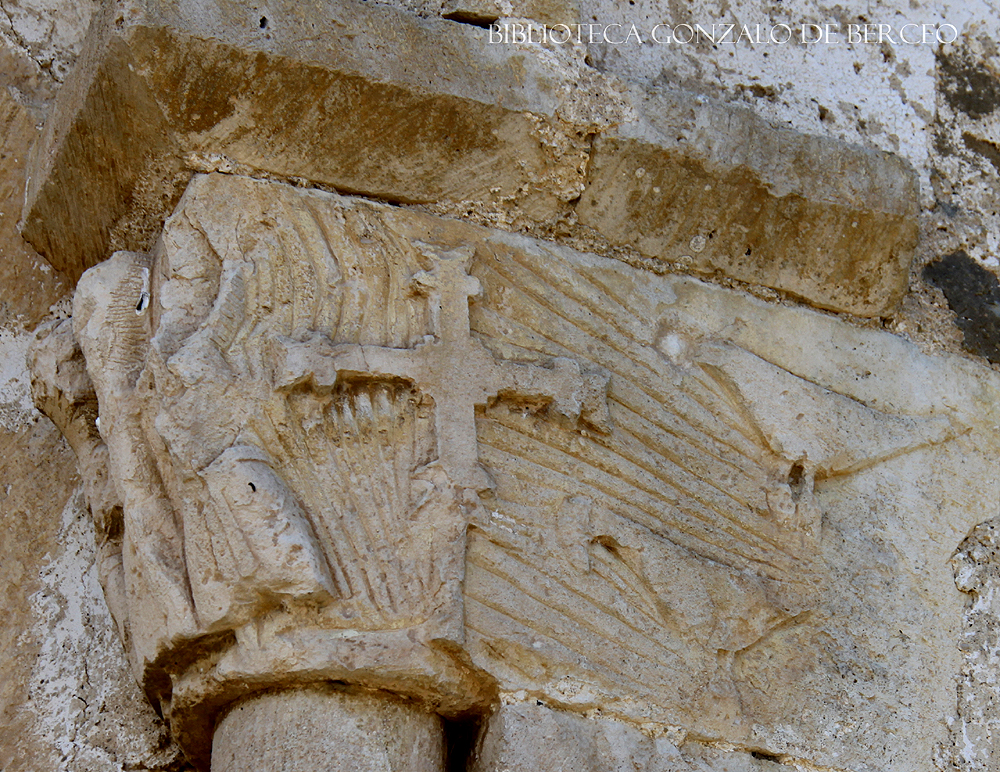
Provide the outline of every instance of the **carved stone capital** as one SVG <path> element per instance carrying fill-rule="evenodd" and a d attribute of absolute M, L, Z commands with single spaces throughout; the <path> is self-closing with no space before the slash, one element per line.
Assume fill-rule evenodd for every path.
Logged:
<path fill-rule="evenodd" d="M 73 436 L 84 468 L 111 480 L 121 524 L 118 616 L 130 631 L 129 652 L 137 675 L 174 724 L 175 733 L 194 757 L 207 757 L 215 712 L 255 691 L 335 680 L 416 698 L 446 713 L 490 704 L 492 681 L 461 657 L 466 528 L 482 519 L 480 496 L 494 487 L 478 458 L 476 415 L 501 400 L 546 410 L 568 431 L 608 431 L 607 374 L 563 355 L 518 362 L 495 355 L 471 330 L 470 303 L 482 288 L 469 269 L 475 248 L 402 231 L 385 209 L 345 206 L 335 195 L 296 192 L 290 187 L 214 175 L 195 178 L 152 254 L 121 252 L 85 273 L 75 294 L 72 337 L 66 325 L 36 352 L 37 400 Z M 81 386 L 63 385 L 56 360 L 75 366 Z M 91 504 L 100 509 L 102 493 L 94 492 Z"/>
<path fill-rule="evenodd" d="M 102 578 L 137 676 L 191 759 L 207 768 L 218 724 L 228 764 L 243 764 L 237 736 L 276 719 L 299 697 L 332 715 L 368 716 L 367 699 L 391 731 L 395 705 L 410 705 L 431 745 L 443 719 L 485 713 L 502 699 L 602 710 L 624 718 L 760 746 L 751 730 L 776 679 L 813 667 L 799 660 L 832 618 L 828 491 L 885 463 L 952 441 L 963 429 L 947 416 L 890 413 L 802 378 L 699 326 L 710 290 L 690 279 L 653 276 L 623 263 L 417 211 L 232 175 L 195 176 L 151 253 L 120 252 L 83 274 L 70 321 L 44 330 L 34 355 L 35 396 L 76 448 L 94 515 L 102 525 Z"/>

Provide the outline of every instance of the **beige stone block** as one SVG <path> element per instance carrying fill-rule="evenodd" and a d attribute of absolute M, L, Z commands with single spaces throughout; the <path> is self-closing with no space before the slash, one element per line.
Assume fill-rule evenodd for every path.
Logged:
<path fill-rule="evenodd" d="M 440 718 L 415 706 L 393 701 L 385 696 L 345 693 L 332 690 L 310 689 L 269 693 L 247 699 L 234 706 L 220 722 L 214 737 L 211 772 L 300 772 L 307 769 L 316 772 L 444 772 L 444 734 Z"/>
<path fill-rule="evenodd" d="M 193 170 L 244 170 L 306 180 L 393 201 L 518 207 L 529 221 L 544 221 L 557 215 L 582 189 L 588 146 L 584 135 L 608 119 L 606 95 L 581 99 L 574 84 L 592 79 L 573 58 L 544 56 L 529 48 L 489 44 L 484 29 L 440 19 L 422 19 L 393 7 L 347 0 L 310 6 L 288 0 L 270 4 L 266 11 L 224 3 L 132 3 L 127 10 L 109 5 L 95 22 L 76 70 L 60 93 L 32 173 L 23 226 L 25 236 L 56 266 L 75 278 L 116 249 L 149 249 Z"/>
<path fill-rule="evenodd" d="M 0 326 L 16 323 L 32 328 L 48 311 L 50 306 L 71 289 L 65 277 L 51 268 L 24 240 L 17 229 L 23 203 L 26 171 L 30 151 L 39 134 L 37 128 L 40 118 L 14 100 L 6 88 L 0 88 L 0 209 L 0 285 L 5 289 L 0 304 Z"/>
<path fill-rule="evenodd" d="M 918 188 L 916 173 L 899 157 L 770 125 L 746 108 L 662 90 L 634 95 L 639 118 L 601 134 L 595 142 L 586 187 L 577 209 L 580 223 L 596 230 L 610 241 L 702 274 L 720 273 L 749 283 L 771 286 L 819 307 L 865 316 L 888 315 L 901 300 L 908 287 L 909 270 L 917 240 Z"/>

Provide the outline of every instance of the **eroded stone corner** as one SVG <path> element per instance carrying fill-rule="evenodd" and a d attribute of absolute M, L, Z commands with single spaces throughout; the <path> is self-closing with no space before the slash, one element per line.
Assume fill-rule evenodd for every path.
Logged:
<path fill-rule="evenodd" d="M 958 769 L 969 772 L 992 769 L 996 744 L 1000 735 L 1000 704 L 996 692 L 996 674 L 1000 664 L 1000 547 L 1000 518 L 994 518 L 976 526 L 959 547 L 951 560 L 957 588 L 968 596 L 964 621 L 958 646 L 964 657 L 964 664 L 957 681 L 957 717 L 951 725 L 954 746 L 942 750 L 943 760 Z"/>

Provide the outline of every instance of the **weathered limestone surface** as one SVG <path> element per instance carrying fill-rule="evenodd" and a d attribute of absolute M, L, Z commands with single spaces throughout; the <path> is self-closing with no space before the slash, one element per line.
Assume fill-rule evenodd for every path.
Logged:
<path fill-rule="evenodd" d="M 947 11 L 963 33 L 957 44 L 909 51 L 896 47 L 604 50 L 484 45 L 485 31 L 370 5 L 111 3 L 32 163 L 26 232 L 69 277 L 50 270 L 16 234 L 29 147 L 71 62 L 93 2 L 7 0 L 0 8 L 0 394 L 2 539 L 0 543 L 0 767 L 9 772 L 188 768 L 126 671 L 117 633 L 143 686 L 192 758 L 206 768 L 213 735 L 217 768 L 392 766 L 399 750 L 437 768 L 454 734 L 437 718 L 483 721 L 471 768 L 579 770 L 992 770 L 997 733 L 997 376 L 967 360 L 925 355 L 895 337 L 683 278 L 653 276 L 665 266 L 763 284 L 829 310 L 879 317 L 898 310 L 916 237 L 916 178 L 895 150 L 916 167 L 923 183 L 919 262 L 958 251 L 995 270 L 999 82 L 994 29 L 975 21 L 983 0 Z M 777 5 L 538 0 L 397 0 L 396 6 L 478 23 L 507 14 L 551 22 L 809 17 L 850 12 L 812 0 Z M 42 326 L 33 356 L 34 397 L 76 452 L 79 477 L 57 432 L 28 407 L 25 334 L 84 271 L 121 247 L 129 247 L 81 282 L 74 319 Z M 216 171 L 330 187 L 423 206 L 424 214 L 274 184 L 198 176 L 163 234 L 160 226 L 196 172 Z M 996 349 L 992 280 L 947 300 L 958 313 L 984 320 L 980 354 Z M 890 328 L 940 345 L 926 329 L 927 290 L 917 280 Z M 623 263 L 426 214 L 457 214 L 621 258 Z M 783 131 L 734 105 L 662 89 L 664 82 L 754 106 L 755 113 L 824 138 Z M 882 14 L 943 13 L 888 0 Z"/>
<path fill-rule="evenodd" d="M 473 756 L 470 772 L 493 772 L 501 770 L 530 769 L 540 772 L 569 772 L 573 770 L 600 770 L 604 772 L 776 772 L 782 769 L 776 756 L 770 760 L 758 758 L 761 754 L 720 750 L 694 742 L 678 746 L 665 736 L 651 737 L 633 726 L 617 721 L 598 717 L 590 718 L 532 703 L 502 705 L 489 719 Z"/>
<path fill-rule="evenodd" d="M 233 171 L 297 179 L 400 202 L 418 203 L 518 229 L 575 238 L 607 251 L 627 247 L 640 256 L 782 289 L 823 307 L 871 317 L 890 313 L 904 292 L 916 236 L 917 190 L 913 171 L 900 159 L 821 138 L 777 130 L 738 108 L 680 92 L 644 93 L 588 67 L 580 49 L 489 42 L 489 32 L 463 23 L 423 19 L 389 7 L 340 0 L 317 9 L 288 2 L 261 9 L 216 3 L 110 5 L 95 24 L 80 64 L 60 96 L 33 169 L 23 224 L 25 237 L 55 265 L 75 278 L 116 249 L 147 250 L 194 171 Z"/>
<path fill-rule="evenodd" d="M 686 277 L 657 276 L 619 261 L 424 213 L 232 175 L 196 175 L 151 256 L 123 252 L 85 274 L 77 290 L 72 324 L 56 328 L 36 351 L 36 367 L 37 391 L 63 396 L 55 409 L 86 470 L 106 465 L 114 491 L 93 484 L 88 493 L 96 518 L 121 516 L 120 538 L 102 545 L 108 600 L 128 637 L 133 668 L 191 758 L 206 766 L 215 717 L 258 691 L 336 681 L 394 693 L 452 718 L 507 703 L 489 726 L 536 702 L 579 714 L 599 714 L 670 739 L 694 768 L 753 769 L 759 756 L 843 770 L 909 770 L 950 763 L 971 713 L 956 712 L 955 678 L 966 671 L 973 691 L 984 675 L 968 671 L 956 642 L 966 621 L 968 581 L 956 585 L 949 560 L 972 528 L 994 511 L 999 384 L 994 373 L 954 358 L 927 357 L 896 337 L 795 307 L 779 307 Z M 59 379 L 68 369 L 76 337 L 100 407 L 100 427 Z M 704 742 L 721 743 L 744 754 L 728 761 L 690 761 Z M 507 753 L 487 728 L 480 763 L 503 769 Z M 603 769 L 601 739 L 575 750 Z M 668 752 L 631 733 L 642 754 Z M 556 728 L 583 720 L 555 716 Z"/>
<path fill-rule="evenodd" d="M 35 678 L 34 667 L 49 631 L 39 628 L 30 598 L 42 588 L 42 578 L 38 575 L 46 554 L 60 550 L 58 535 L 60 525 L 58 515 L 71 497 L 74 485 L 72 455 L 62 442 L 57 430 L 49 424 L 35 424 L 17 431 L 4 430 L 0 438 L 0 447 L 4 454 L 5 485 L 0 495 L 3 517 L 2 559 L 0 563 L 0 580 L 5 590 L 0 606 L 6 622 L 0 627 L 0 660 L 3 664 L 0 680 L 0 766 L 17 772 L 54 766 L 59 758 L 56 750 L 45 743 L 37 725 L 38 717 L 25 707 L 30 705 Z M 41 495 L 33 481 L 43 475 L 52 482 Z"/>
<path fill-rule="evenodd" d="M 594 144 L 587 185 L 578 207 L 579 221 L 605 235 L 614 244 L 631 246 L 642 252 L 703 273 L 719 272 L 747 282 L 781 288 L 819 306 L 866 316 L 897 307 L 908 287 L 908 271 L 917 239 L 918 186 L 916 177 L 904 160 L 875 151 L 862 151 L 768 124 L 750 110 L 677 92 L 634 92 L 639 118 L 601 134 Z"/>
<path fill-rule="evenodd" d="M 919 769 L 951 742 L 944 724 L 929 717 L 955 714 L 954 686 L 940 672 L 957 673 L 964 667 L 953 643 L 963 622 L 964 598 L 956 591 L 948 560 L 965 533 L 995 507 L 996 383 L 994 375 L 957 361 L 928 358 L 885 333 L 844 329 L 842 323 L 800 309 L 781 309 L 687 279 L 654 279 L 593 258 L 571 258 L 547 247 L 529 274 L 495 264 L 513 283 L 503 321 L 483 328 L 509 345 L 586 351 L 612 373 L 610 392 L 612 438 L 562 442 L 543 424 L 488 411 L 479 434 L 498 485 L 489 523 L 472 533 L 466 581 L 466 617 L 473 660 L 499 677 L 501 692 L 648 722 L 835 769 Z M 542 307 L 563 309 L 561 325 L 539 324 Z M 496 297 L 501 287 L 486 280 L 487 297 Z"/>
<path fill-rule="evenodd" d="M 47 314 L 50 306 L 72 289 L 64 276 L 54 271 L 21 237 L 16 227 L 21 211 L 29 151 L 38 134 L 36 127 L 38 117 L 23 106 L 17 103 L 6 89 L 0 88 L 0 134 L 3 138 L 3 145 L 0 151 L 0 256 L 0 285 L 7 289 L 0 301 L 0 326 L 5 327 L 18 324 L 30 329 Z"/>
<path fill-rule="evenodd" d="M 965 656 L 965 664 L 958 683 L 958 719 L 955 723 L 956 749 L 954 760 L 957 766 L 968 769 L 988 769 L 996 760 L 991 750 L 1000 731 L 1000 708 L 997 704 L 995 684 L 996 680 L 995 670 L 1000 650 L 1000 608 L 998 604 L 1000 565 L 997 541 L 998 518 L 994 517 L 978 525 L 961 544 L 952 559 L 958 588 L 968 594 L 966 621 L 959 647 Z"/>
<path fill-rule="evenodd" d="M 585 18 L 599 25 L 634 24 L 643 34 L 644 44 L 613 45 L 598 41 L 587 45 L 590 62 L 605 75 L 655 87 L 671 84 L 732 105 L 742 105 L 773 124 L 901 156 L 913 166 L 920 180 L 920 238 L 914 261 L 920 267 L 961 250 L 995 276 L 1000 268 L 1000 174 L 1000 51 L 996 39 L 996 4 L 991 0 L 969 0 L 961 3 L 882 0 L 876 5 L 842 3 L 838 0 L 788 0 L 764 5 L 754 0 L 691 0 L 679 4 L 654 0 L 592 0 L 585 5 Z M 916 272 L 904 304 L 893 313 L 891 330 L 931 350 L 960 351 L 961 335 L 955 335 L 950 311 L 978 300 L 970 291 L 961 303 L 949 303 Z M 660 40 L 668 39 L 667 29 L 696 24 L 735 25 L 727 43 L 650 44 L 650 29 L 661 23 Z M 801 24 L 833 25 L 830 42 L 818 42 L 811 27 L 804 46 L 798 33 L 786 46 L 751 40 L 758 28 L 764 37 L 784 23 L 799 33 Z M 943 43 L 909 44 L 900 41 L 899 32 L 908 22 L 943 32 Z M 849 41 L 849 25 L 887 24 L 892 40 L 870 36 L 866 42 Z M 744 24 L 751 34 L 734 42 Z"/>
<path fill-rule="evenodd" d="M 47 772 L 54 770 L 117 772 L 124 768 L 178 771 L 186 767 L 164 726 L 143 697 L 126 665 L 119 638 L 94 573 L 95 538 L 73 455 L 58 430 L 32 407 L 25 357 L 35 329 L 54 304 L 71 290 L 71 284 L 23 241 L 15 226 L 21 214 L 28 156 L 44 114 L 44 104 L 71 61 L 91 8 L 89 2 L 61 3 L 4 2 L 0 20 L 0 362 L 0 619 L 0 767 L 7 772 Z"/>
<path fill-rule="evenodd" d="M 445 21 L 422 19 L 392 8 L 348 1 L 305 7 L 293 2 L 271 4 L 267 11 L 221 3 L 132 4 L 127 11 L 110 5 L 96 24 L 81 63 L 60 95 L 58 110 L 46 127 L 46 136 L 28 197 L 24 233 L 48 258 L 74 276 L 107 256 L 109 248 L 149 247 L 194 168 L 204 171 L 236 164 L 279 175 L 306 179 L 397 201 L 510 202 L 535 219 L 547 220 L 581 190 L 587 151 L 586 135 L 621 112 L 612 105 L 577 99 L 577 87 L 594 75 L 512 47 L 485 45 L 486 30 Z M 54 217 L 72 225 L 58 232 L 48 227 Z M 92 192 L 85 198 L 68 194 L 82 185 Z"/>
<path fill-rule="evenodd" d="M 108 614 L 95 571 L 95 535 L 86 502 L 73 471 L 72 456 L 52 426 L 43 420 L 28 435 L 4 444 L 7 494 L 3 497 L 4 535 L 0 578 L 6 589 L 3 605 L 4 623 L 0 641 L 0 765 L 12 772 L 48 772 L 52 770 L 85 770 L 89 772 L 119 772 L 130 769 L 176 772 L 190 769 L 128 670 L 116 626 Z M 63 503 L 56 498 L 61 494 L 68 496 Z"/>
<path fill-rule="evenodd" d="M 22 98 L 39 105 L 52 97 L 72 66 L 91 17 L 100 0 L 5 0 L 0 13 L 0 77 L 5 87 L 10 87 Z"/>
<path fill-rule="evenodd" d="M 266 694 L 241 702 L 226 714 L 215 733 L 211 772 L 296 772 L 307 769 L 317 772 L 445 772 L 445 751 L 440 718 L 411 704 L 389 701 L 374 695 L 344 693 L 331 690 L 309 689 Z"/>
<path fill-rule="evenodd" d="M 445 18 L 482 25 L 492 23 L 504 17 L 515 17 L 528 19 L 551 25 L 575 25 L 581 21 L 581 9 L 577 0 L 518 0 L 512 2 L 502 0 L 430 0 L 430 4 L 440 4 L 440 15 Z M 425 4 L 420 0 L 399 3 L 407 7 Z"/>

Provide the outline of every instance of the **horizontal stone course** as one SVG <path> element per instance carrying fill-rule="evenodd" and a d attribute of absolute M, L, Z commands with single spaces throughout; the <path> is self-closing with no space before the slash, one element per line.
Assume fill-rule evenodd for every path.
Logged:
<path fill-rule="evenodd" d="M 623 247 L 703 274 L 716 273 L 782 290 L 815 305 L 863 316 L 887 315 L 903 296 L 917 233 L 917 181 L 910 167 L 896 157 L 774 127 L 743 108 L 673 91 L 644 92 L 595 72 L 567 49 L 490 43 L 489 31 L 467 24 L 421 17 L 393 8 L 346 0 L 315 6 L 273 3 L 266 12 L 219 2 L 161 4 L 150 1 L 106 10 L 94 25 L 82 60 L 60 97 L 32 166 L 22 233 L 54 266 L 75 278 L 117 249 L 148 250 L 194 171 L 245 170 L 401 203 L 428 204 L 454 213 L 469 212 L 513 227 L 581 235 L 610 250 Z"/>
<path fill-rule="evenodd" d="M 587 185 L 578 208 L 579 220 L 616 244 L 633 247 L 643 254 L 668 260 L 701 273 L 717 272 L 745 281 L 784 290 L 820 307 L 867 316 L 893 308 L 906 292 L 909 266 L 917 239 L 918 182 L 905 162 L 899 158 L 771 126 L 749 110 L 674 92 L 638 93 L 639 119 L 620 125 L 596 138 Z"/>

